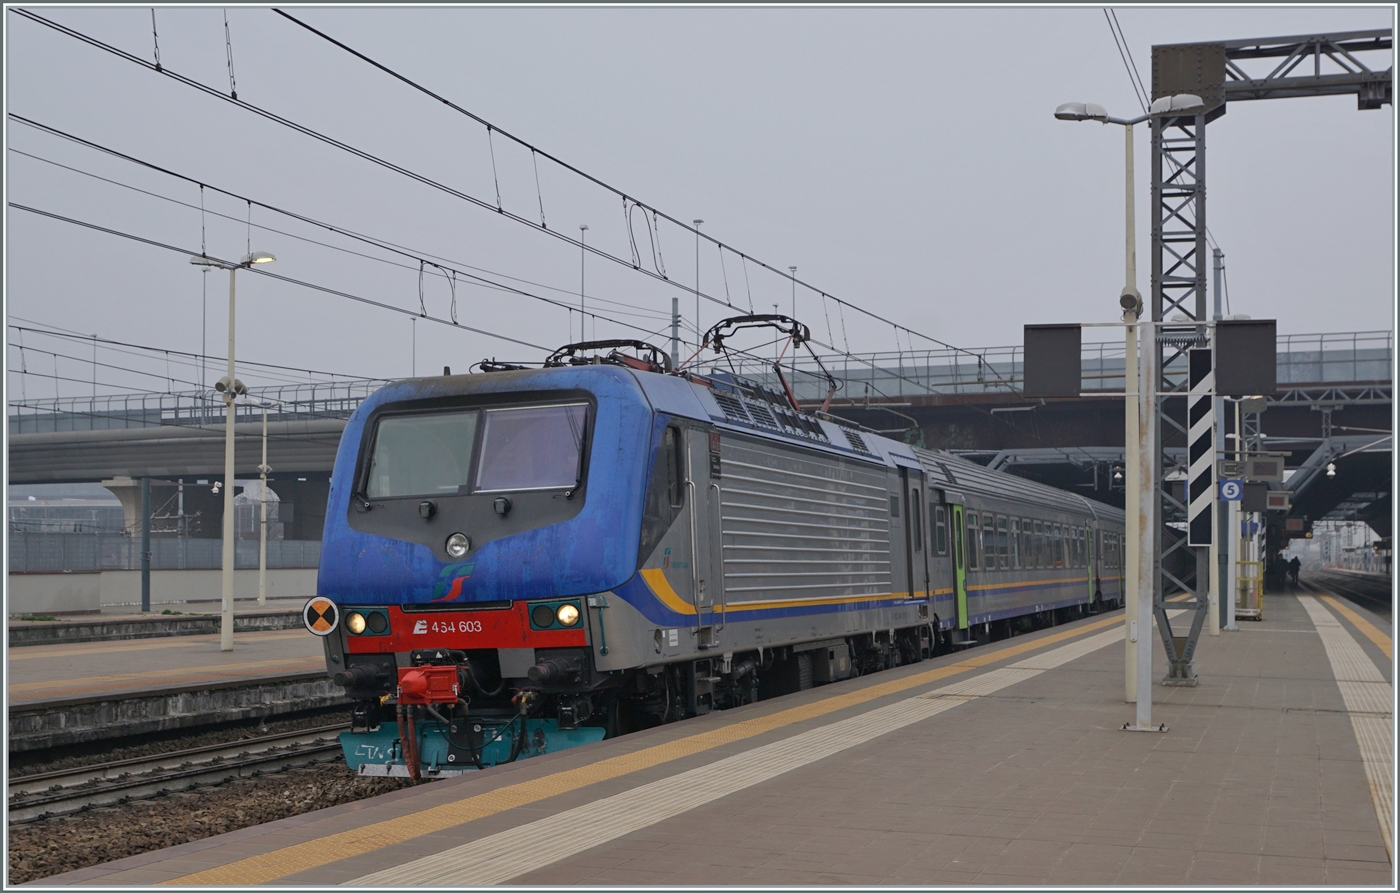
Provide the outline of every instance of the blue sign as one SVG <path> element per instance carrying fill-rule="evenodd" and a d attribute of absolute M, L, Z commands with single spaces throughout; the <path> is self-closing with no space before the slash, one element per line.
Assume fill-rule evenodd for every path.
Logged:
<path fill-rule="evenodd" d="M 1220 480 L 1219 487 L 1220 498 L 1225 501 L 1241 501 L 1243 492 L 1243 482 L 1235 479 Z"/>

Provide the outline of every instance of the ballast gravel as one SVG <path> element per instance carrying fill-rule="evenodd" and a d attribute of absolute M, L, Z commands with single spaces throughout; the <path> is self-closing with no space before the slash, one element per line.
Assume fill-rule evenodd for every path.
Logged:
<path fill-rule="evenodd" d="M 416 784 L 408 779 L 362 778 L 342 764 L 320 764 L 253 778 L 239 779 L 217 786 L 13 826 L 8 829 L 8 887 L 62 873 L 383 794 Z"/>

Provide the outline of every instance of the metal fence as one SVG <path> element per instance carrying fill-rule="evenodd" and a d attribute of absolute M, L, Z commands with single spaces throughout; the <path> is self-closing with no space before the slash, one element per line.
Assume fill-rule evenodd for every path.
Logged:
<path fill-rule="evenodd" d="M 966 394 L 1021 391 L 1023 373 L 1023 347 L 1016 345 L 965 350 L 939 349 L 822 356 L 822 363 L 842 385 L 837 396 L 846 399 L 908 398 L 938 394 Z M 1280 384 L 1343 384 L 1359 382 L 1389 383 L 1393 377 L 1393 333 L 1388 331 L 1289 335 L 1278 336 L 1277 377 Z M 1081 346 L 1081 375 L 1084 393 L 1123 391 L 1125 355 L 1123 341 L 1085 342 Z M 814 401 L 824 399 L 828 385 L 809 355 L 783 359 L 784 374 L 799 400 Z M 733 370 L 748 378 L 781 390 L 771 359 L 745 358 L 736 361 Z M 1184 372 L 1184 355 L 1168 369 Z M 730 370 L 728 363 L 715 363 L 710 369 L 721 372 Z"/>
<path fill-rule="evenodd" d="M 890 399 L 933 395 L 1020 391 L 1023 371 L 1023 347 L 1017 345 L 960 350 L 943 348 L 823 356 L 822 363 L 842 385 L 838 396 L 845 399 Z M 223 423 L 224 403 L 209 391 L 45 399 L 10 404 L 9 429 L 10 434 L 173 425 L 201 426 Z M 1342 384 L 1360 382 L 1390 383 L 1393 376 L 1393 333 L 1388 331 L 1278 336 L 1277 377 L 1280 384 Z M 236 403 L 236 421 L 251 422 L 261 419 L 260 402 L 276 402 L 267 415 L 270 421 L 348 418 L 363 399 L 388 382 L 366 379 L 287 385 L 250 391 L 249 397 Z M 1085 342 L 1081 348 L 1082 378 L 1085 392 L 1124 390 L 1124 345 L 1121 341 Z M 800 400 L 817 402 L 826 396 L 827 385 L 810 356 L 784 359 L 783 369 Z M 775 388 L 780 387 L 770 360 L 747 358 L 735 361 L 734 371 Z M 724 371 L 728 365 L 716 364 L 714 369 Z"/>
<path fill-rule="evenodd" d="M 13 533 L 9 535 L 8 573 L 87 572 L 110 570 L 139 570 L 141 566 L 141 542 L 139 537 L 116 535 Z M 170 538 L 151 540 L 153 570 L 222 568 L 222 542 L 216 539 Z M 267 542 L 267 568 L 317 568 L 321 545 L 320 541 L 279 540 Z M 257 569 L 259 561 L 259 544 L 255 539 L 235 542 L 235 569 Z"/>
<path fill-rule="evenodd" d="M 224 424 L 226 407 L 217 393 L 202 391 L 156 392 L 84 397 L 35 399 L 9 405 L 9 430 L 10 434 L 147 427 L 167 425 L 202 426 Z M 254 422 L 262 420 L 261 403 L 268 402 L 268 421 L 348 418 L 364 399 L 388 381 L 365 379 L 286 385 L 251 390 L 235 403 L 235 422 Z"/>

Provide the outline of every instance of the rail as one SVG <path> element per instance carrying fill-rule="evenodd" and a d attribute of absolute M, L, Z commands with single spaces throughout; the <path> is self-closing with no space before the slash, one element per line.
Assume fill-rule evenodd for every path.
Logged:
<path fill-rule="evenodd" d="M 165 753 L 154 757 L 143 757 L 8 779 L 7 818 L 12 825 L 104 806 L 160 796 L 169 791 L 219 784 L 233 779 L 339 758 L 343 749 L 333 736 L 349 728 L 345 723 Z"/>

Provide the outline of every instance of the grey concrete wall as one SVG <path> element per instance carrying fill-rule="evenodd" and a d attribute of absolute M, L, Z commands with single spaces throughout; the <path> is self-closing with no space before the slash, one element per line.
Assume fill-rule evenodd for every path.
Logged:
<path fill-rule="evenodd" d="M 7 615 L 43 613 L 51 614 L 101 610 L 102 606 L 139 604 L 141 600 L 141 574 L 139 570 L 119 570 L 79 574 L 8 574 L 5 610 Z M 151 572 L 151 598 L 153 606 L 191 601 L 218 600 L 222 597 L 222 571 L 215 570 L 160 570 Z M 317 569 L 268 569 L 267 574 L 267 598 L 310 598 L 316 591 Z M 234 593 L 236 599 L 256 599 L 258 595 L 258 570 L 235 570 Z"/>
<path fill-rule="evenodd" d="M 50 574 L 22 574 L 8 575 L 5 597 L 6 615 L 35 614 L 66 614 L 96 612 L 101 608 L 100 589 L 102 573 L 54 573 Z"/>

